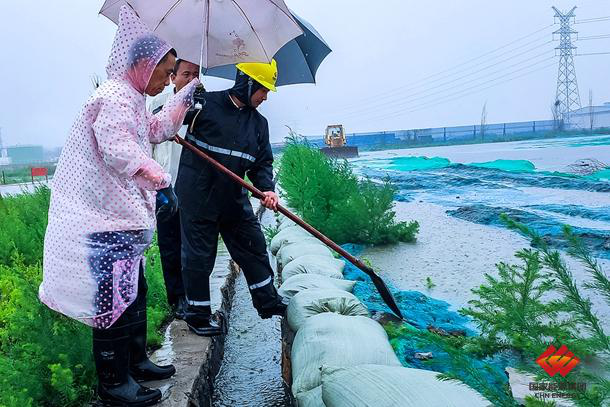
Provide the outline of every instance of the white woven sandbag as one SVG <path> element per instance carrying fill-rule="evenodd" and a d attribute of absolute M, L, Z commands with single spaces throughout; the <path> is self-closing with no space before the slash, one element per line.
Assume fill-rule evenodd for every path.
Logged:
<path fill-rule="evenodd" d="M 493 405 L 471 388 L 462 383 L 454 381 L 442 381 L 437 378 L 438 372 L 401 367 L 366 364 L 352 367 L 323 367 L 322 372 L 322 398 L 327 407 L 393 407 L 397 406 L 406 407 L 464 407 L 485 407 Z"/>
<path fill-rule="evenodd" d="M 270 245 L 270 249 L 271 253 L 275 256 L 280 249 L 282 245 L 288 243 L 292 243 L 297 242 L 303 239 L 309 238 L 313 238 L 311 234 L 310 234 L 302 228 L 297 226 L 289 227 L 279 231 L 271 240 Z"/>
<path fill-rule="evenodd" d="M 347 367 L 365 364 L 378 364 L 392 366 L 400 366 L 400 362 L 391 347 L 386 333 L 379 323 L 367 317 L 359 316 L 345 316 L 332 313 L 323 313 L 309 317 L 296 333 L 292 346 L 291 357 L 293 382 L 292 391 L 294 395 L 313 389 L 321 384 L 321 366 L 330 366 Z"/>
<path fill-rule="evenodd" d="M 297 226 L 297 224 L 295 222 L 288 218 L 284 218 L 283 220 L 279 221 L 278 226 L 278 230 L 282 230 L 286 228 L 291 227 Z"/>
<path fill-rule="evenodd" d="M 298 331 L 300 327 L 304 324 L 307 318 L 325 312 L 333 312 L 341 315 L 354 316 L 370 316 L 367 309 L 353 293 L 333 288 L 326 288 L 322 289 L 309 289 L 299 292 L 291 299 L 286 312 L 287 318 L 287 322 L 293 331 Z"/>
<path fill-rule="evenodd" d="M 297 407 L 326 407 L 322 399 L 322 386 L 318 386 L 310 391 L 300 393 L 295 397 L 297 402 Z"/>
<path fill-rule="evenodd" d="M 322 246 L 326 247 L 320 240 L 312 236 L 297 236 L 299 237 L 294 237 L 286 239 L 286 241 L 282 244 L 280 248 L 276 254 L 276 257 L 279 257 L 279 254 L 284 247 L 292 245 L 303 245 Z"/>
<path fill-rule="evenodd" d="M 333 258 L 331 250 L 321 242 L 317 241 L 307 241 L 302 243 L 298 243 L 286 244 L 281 247 L 276 256 L 279 265 L 282 269 L 293 260 L 301 256 L 308 255 L 318 255 Z"/>
<path fill-rule="evenodd" d="M 295 275 L 302 274 L 317 274 L 329 277 L 343 279 L 343 270 L 345 266 L 345 262 L 339 259 L 331 258 L 327 256 L 313 255 L 304 255 L 295 259 L 286 265 L 282 270 L 282 278 L 287 279 Z"/>
<path fill-rule="evenodd" d="M 349 292 L 351 292 L 355 284 L 355 281 L 337 279 L 315 274 L 298 274 L 284 281 L 277 291 L 284 298 L 288 300 L 292 299 L 292 297 L 303 290 L 317 288 L 334 288 Z"/>

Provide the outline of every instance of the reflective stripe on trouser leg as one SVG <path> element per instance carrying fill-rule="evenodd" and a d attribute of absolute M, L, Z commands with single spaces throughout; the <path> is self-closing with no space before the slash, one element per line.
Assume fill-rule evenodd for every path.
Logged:
<path fill-rule="evenodd" d="M 249 289 L 252 290 L 263 287 L 271 283 L 272 283 L 273 280 L 271 276 L 268 277 L 268 278 L 263 281 L 262 282 L 250 285 L 249 284 Z"/>
<path fill-rule="evenodd" d="M 258 221 L 250 208 L 249 212 L 244 213 L 242 218 L 237 218 L 221 223 L 220 232 L 224 242 L 232 258 L 240 267 L 247 281 L 254 305 L 258 310 L 271 307 L 277 304 L 279 297 L 273 283 L 273 273 L 266 248 L 266 242 Z"/>
<path fill-rule="evenodd" d="M 189 305 L 200 306 L 211 306 L 211 301 L 199 301 L 189 300 L 187 297 L 187 302 Z"/>

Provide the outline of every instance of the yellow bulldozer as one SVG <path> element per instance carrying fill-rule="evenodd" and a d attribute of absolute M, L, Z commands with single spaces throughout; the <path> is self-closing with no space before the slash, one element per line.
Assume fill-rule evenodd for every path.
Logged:
<path fill-rule="evenodd" d="M 320 151 L 328 156 L 336 158 L 351 158 L 358 157 L 358 148 L 355 146 L 347 146 L 347 141 L 343 125 L 339 124 L 337 125 L 331 125 L 327 126 L 324 137 L 324 142 L 328 147 L 321 148 Z"/>

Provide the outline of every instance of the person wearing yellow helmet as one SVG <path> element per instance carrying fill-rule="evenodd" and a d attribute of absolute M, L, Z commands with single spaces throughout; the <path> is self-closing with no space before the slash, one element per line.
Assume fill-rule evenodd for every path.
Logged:
<path fill-rule="evenodd" d="M 214 321 L 211 315 L 209 277 L 214 267 L 219 233 L 231 256 L 241 268 L 247 280 L 254 306 L 262 318 L 269 318 L 274 315 L 283 315 L 286 308 L 273 283 L 273 272 L 266 252 L 266 242 L 259 223 L 253 212 L 246 190 L 187 149 L 183 149 L 176 184 L 176 191 L 180 204 L 180 221 L 182 228 L 182 271 L 187 303 L 185 320 L 190 329 L 198 335 L 209 336 L 221 334 L 224 328 Z M 278 197 L 274 190 L 272 166 L 273 161 L 267 119 L 256 110 L 267 98 L 268 91 L 276 91 L 277 65 L 273 60 L 271 63 L 245 63 L 237 65 L 237 74 L 234 86 L 224 91 L 202 93 L 202 109 L 193 111 L 187 115 L 188 130 L 186 139 L 239 176 L 243 178 L 247 175 L 250 181 L 266 195 L 261 204 L 272 209 L 277 209 Z"/>
<path fill-rule="evenodd" d="M 277 92 L 275 84 L 277 80 L 278 71 L 277 68 L 277 63 L 274 58 L 269 64 L 263 63 L 241 63 L 236 65 L 237 69 L 255 80 L 269 90 Z"/>
<path fill-rule="evenodd" d="M 245 63 L 237 64 L 238 76 L 232 93 L 238 100 L 249 106 L 256 108 L 267 99 L 267 95 L 269 91 L 277 92 L 275 85 L 277 78 L 277 64 L 274 58 L 270 64 L 262 63 Z"/>

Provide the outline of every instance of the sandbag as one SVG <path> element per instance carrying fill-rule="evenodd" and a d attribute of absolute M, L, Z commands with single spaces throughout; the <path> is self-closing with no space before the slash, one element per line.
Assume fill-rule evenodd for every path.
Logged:
<path fill-rule="evenodd" d="M 297 226 L 292 227 L 288 227 L 284 229 L 279 231 L 271 240 L 270 245 L 270 249 L 271 253 L 275 256 L 280 249 L 283 244 L 290 243 L 294 243 L 306 238 L 312 238 L 314 237 L 302 228 Z"/>
<path fill-rule="evenodd" d="M 276 256 L 279 265 L 282 269 L 293 260 L 304 255 L 319 255 L 333 258 L 331 250 L 322 243 L 318 241 L 313 242 L 309 242 L 286 244 L 281 247 Z"/>
<path fill-rule="evenodd" d="M 278 226 L 278 230 L 282 230 L 286 228 L 291 227 L 297 226 L 297 224 L 295 222 L 288 218 L 284 218 L 283 220 L 279 221 Z"/>
<path fill-rule="evenodd" d="M 454 381 L 442 381 L 437 378 L 438 372 L 401 367 L 366 364 L 352 367 L 322 367 L 322 398 L 327 407 L 393 407 L 397 406 L 406 407 L 464 407 L 485 407 L 493 405 L 471 388 L 462 383 Z"/>
<path fill-rule="evenodd" d="M 315 274 L 299 274 L 285 280 L 278 290 L 278 293 L 284 298 L 290 300 L 295 295 L 303 290 L 315 288 L 334 288 L 349 292 L 351 292 L 356 282 L 356 281 L 337 279 Z"/>
<path fill-rule="evenodd" d="M 343 270 L 345 266 L 345 262 L 339 259 L 331 258 L 327 256 L 313 255 L 304 255 L 295 259 L 286 265 L 282 270 L 282 278 L 285 280 L 295 275 L 302 274 L 317 274 L 329 277 L 343 279 Z"/>
<path fill-rule="evenodd" d="M 296 236 L 288 238 L 286 240 L 281 246 L 277 253 L 276 252 L 276 257 L 279 257 L 279 254 L 284 247 L 291 245 L 314 245 L 312 246 L 320 245 L 325 246 L 321 241 L 311 235 L 307 236 L 300 235 L 302 236 Z"/>
<path fill-rule="evenodd" d="M 293 331 L 298 331 L 305 322 L 307 318 L 325 312 L 333 312 L 337 314 L 349 316 L 369 316 L 367 308 L 352 293 L 334 288 L 330 289 L 326 288 L 324 289 L 307 289 L 296 294 L 290 301 L 286 312 L 287 318 L 287 322 Z"/>
<path fill-rule="evenodd" d="M 300 393 L 295 397 L 297 402 L 297 407 L 326 407 L 322 399 L 322 386 L 318 386 L 310 391 Z"/>
<path fill-rule="evenodd" d="M 349 367 L 364 364 L 376 364 L 392 366 L 400 366 L 400 362 L 391 347 L 386 333 L 379 323 L 367 317 L 359 316 L 345 316 L 332 313 L 323 313 L 309 317 L 296 333 L 292 346 L 291 357 L 293 383 L 292 390 L 294 395 L 313 389 L 321 384 L 321 366 Z"/>

